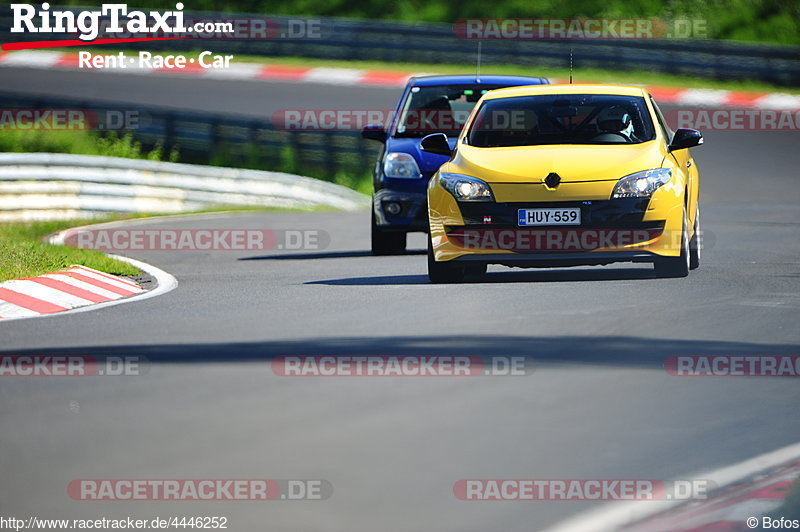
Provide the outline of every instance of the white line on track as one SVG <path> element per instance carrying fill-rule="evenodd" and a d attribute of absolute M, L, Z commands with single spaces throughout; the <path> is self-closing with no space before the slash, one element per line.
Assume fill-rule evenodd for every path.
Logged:
<path fill-rule="evenodd" d="M 607 504 L 562 522 L 544 532 L 599 532 L 614 531 L 685 503 L 686 501 L 671 500 L 673 501 L 631 501 Z M 760 472 L 800 458 L 800 442 L 758 456 L 733 465 L 693 476 L 697 479 L 711 480 L 720 489 L 750 477 Z"/>

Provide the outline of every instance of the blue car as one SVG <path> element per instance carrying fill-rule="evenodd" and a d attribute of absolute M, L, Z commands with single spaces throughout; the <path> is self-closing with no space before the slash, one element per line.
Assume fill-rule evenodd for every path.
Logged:
<path fill-rule="evenodd" d="M 371 247 L 373 255 L 387 255 L 403 253 L 406 248 L 406 233 L 411 232 L 428 232 L 426 187 L 430 178 L 449 157 L 421 151 L 420 144 L 423 137 L 433 133 L 447 133 L 452 148 L 461 129 L 475 104 L 486 91 L 505 87 L 548 84 L 547 78 L 497 75 L 490 76 L 452 75 L 415 77 L 409 80 L 401 97 L 388 131 L 381 125 L 368 125 L 362 131 L 362 137 L 383 143 L 373 174 L 373 203 L 371 229 Z"/>

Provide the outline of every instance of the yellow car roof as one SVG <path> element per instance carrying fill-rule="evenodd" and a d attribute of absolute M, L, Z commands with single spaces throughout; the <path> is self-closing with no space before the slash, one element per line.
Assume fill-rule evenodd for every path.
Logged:
<path fill-rule="evenodd" d="M 488 92 L 484 95 L 484 99 L 492 99 L 522 96 L 570 94 L 587 94 L 610 95 L 635 96 L 644 96 L 647 94 L 644 89 L 639 87 L 589 84 L 576 84 L 568 85 L 544 85 L 532 86 L 512 87 L 493 90 Z"/>

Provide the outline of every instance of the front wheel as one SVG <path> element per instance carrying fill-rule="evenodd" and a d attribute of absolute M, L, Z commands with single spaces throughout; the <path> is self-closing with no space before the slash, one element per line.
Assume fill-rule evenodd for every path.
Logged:
<path fill-rule="evenodd" d="M 404 253 L 406 249 L 406 233 L 401 231 L 384 231 L 378 226 L 376 221 L 374 211 L 372 212 L 371 233 L 371 250 L 373 255 L 395 255 Z"/>
<path fill-rule="evenodd" d="M 698 268 L 700 264 L 701 248 L 700 217 L 700 209 L 698 204 L 696 210 L 693 235 L 689 243 L 690 269 L 694 270 Z"/>
<path fill-rule="evenodd" d="M 690 269 L 690 260 L 689 239 L 688 239 L 686 218 L 684 214 L 684 221 L 680 237 L 680 255 L 677 257 L 656 257 L 654 264 L 655 272 L 657 277 L 668 278 L 674 278 L 687 277 Z"/>
<path fill-rule="evenodd" d="M 457 283 L 464 281 L 465 270 L 462 266 L 454 264 L 450 262 L 437 262 L 434 256 L 432 243 L 429 236 L 428 243 L 427 259 L 428 265 L 428 276 L 430 281 L 435 284 L 450 283 Z"/>

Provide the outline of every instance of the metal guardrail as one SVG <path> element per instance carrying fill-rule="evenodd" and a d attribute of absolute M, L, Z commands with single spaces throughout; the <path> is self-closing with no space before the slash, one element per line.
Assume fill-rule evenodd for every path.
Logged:
<path fill-rule="evenodd" d="M 537 67 L 565 67 L 568 63 L 569 50 L 573 48 L 576 67 L 656 71 L 719 79 L 756 79 L 782 85 L 800 85 L 800 47 L 745 43 L 714 40 L 685 39 L 591 40 L 566 39 L 558 40 L 483 40 L 483 63 L 506 63 L 531 66 L 533 76 Z M 178 40 L 147 43 L 147 49 L 187 50 L 208 48 L 220 53 L 386 61 L 390 62 L 475 63 L 476 41 L 459 39 L 449 24 L 418 23 L 414 24 L 386 21 L 327 18 L 315 18 L 319 23 L 320 32 L 312 38 L 273 38 L 238 40 Z M 298 17 L 214 12 L 185 12 L 186 17 L 192 19 L 269 19 L 280 28 L 285 28 Z M 11 19 L 11 11 L 6 4 L 0 8 L 0 37 L 7 40 Z M 15 40 L 42 38 L 39 34 L 13 34 Z M 47 38 L 68 38 L 55 35 Z"/>
<path fill-rule="evenodd" d="M 341 186 L 301 176 L 281 173 L 107 157 L 40 153 L 0 153 L 0 221 L 12 221 L 72 218 L 103 213 L 122 212 L 175 213 L 223 205 L 309 208 L 325 206 L 345 210 L 358 210 L 366 208 L 371 200 L 366 196 Z"/>
<path fill-rule="evenodd" d="M 333 181 L 339 175 L 358 177 L 368 174 L 375 162 L 379 146 L 376 142 L 363 139 L 358 131 L 291 131 L 278 129 L 267 118 L 257 119 L 171 109 L 104 103 L 91 100 L 45 96 L 33 96 L 16 93 L 0 93 L 0 108 L 47 109 L 81 109 L 101 115 L 110 112 L 119 114 L 134 113 L 139 120 L 135 129 L 120 130 L 119 134 L 131 134 L 149 148 L 160 143 L 166 153 L 176 148 L 182 161 L 199 164 L 211 164 L 223 158 L 224 164 L 257 168 L 278 169 Z"/>

